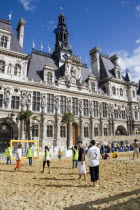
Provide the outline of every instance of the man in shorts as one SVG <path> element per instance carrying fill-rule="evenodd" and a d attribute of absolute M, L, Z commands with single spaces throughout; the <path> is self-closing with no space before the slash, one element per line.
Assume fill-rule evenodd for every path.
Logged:
<path fill-rule="evenodd" d="M 135 157 L 135 154 L 137 154 L 137 158 L 138 158 L 139 150 L 139 144 L 137 143 L 137 139 L 135 139 L 133 145 L 132 145 L 134 149 L 133 156 L 133 161 Z"/>

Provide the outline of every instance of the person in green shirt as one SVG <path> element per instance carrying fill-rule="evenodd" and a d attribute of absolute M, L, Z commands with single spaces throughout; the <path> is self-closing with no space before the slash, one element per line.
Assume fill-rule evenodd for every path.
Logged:
<path fill-rule="evenodd" d="M 32 143 L 29 143 L 29 146 L 27 150 L 27 154 L 29 161 L 29 166 L 32 166 L 32 159 L 34 155 L 34 152 L 32 148 Z"/>
<path fill-rule="evenodd" d="M 73 161 L 73 167 L 71 168 L 77 168 L 78 162 L 78 152 L 76 144 L 73 149 L 72 157 Z"/>
<path fill-rule="evenodd" d="M 6 162 L 7 166 L 10 161 L 10 164 L 12 164 L 11 157 L 11 153 L 10 144 L 8 144 L 7 146 L 7 150 L 6 148 L 5 151 L 4 155 L 7 159 L 7 164 Z"/>

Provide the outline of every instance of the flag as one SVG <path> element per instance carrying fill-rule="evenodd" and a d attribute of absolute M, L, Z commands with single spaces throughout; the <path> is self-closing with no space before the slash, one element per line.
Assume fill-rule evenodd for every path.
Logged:
<path fill-rule="evenodd" d="M 59 33 L 60 29 L 59 28 L 55 28 L 53 31 L 53 33 Z"/>

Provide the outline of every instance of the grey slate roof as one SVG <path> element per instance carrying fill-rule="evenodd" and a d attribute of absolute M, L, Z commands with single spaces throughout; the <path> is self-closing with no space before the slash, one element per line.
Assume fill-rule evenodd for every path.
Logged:
<path fill-rule="evenodd" d="M 29 79 L 39 80 L 43 80 L 43 69 L 45 65 L 46 64 L 50 64 L 54 67 L 55 71 L 55 80 L 57 80 L 60 78 L 58 77 L 63 77 L 65 72 L 65 64 L 63 65 L 59 68 L 57 66 L 54 59 L 49 55 L 39 52 L 32 52 L 30 58 L 28 68 L 28 72 L 27 74 Z M 83 66 L 81 68 L 82 80 L 85 81 L 91 73 L 89 69 L 87 67 Z"/>
<path fill-rule="evenodd" d="M 11 26 L 10 21 L 6 21 L 2 19 L 0 19 L 0 29 L 2 29 L 10 32 L 11 33 L 11 37 L 10 50 L 13 51 L 20 53 L 24 53 L 24 52 L 18 41 L 17 37 L 15 35 Z"/>
<path fill-rule="evenodd" d="M 132 78 L 128 69 L 126 69 L 126 74 L 124 79 L 126 80 L 124 81 L 131 82 L 132 80 Z"/>
<path fill-rule="evenodd" d="M 111 70 L 115 69 L 114 68 L 114 67 L 113 63 L 109 60 L 110 59 L 102 56 L 100 56 L 100 78 L 102 79 L 114 77 L 112 73 L 111 75 Z"/>
<path fill-rule="evenodd" d="M 91 73 L 89 69 L 86 67 L 82 66 L 81 69 L 82 79 L 84 82 L 87 78 L 88 80 L 88 77 Z"/>
<path fill-rule="evenodd" d="M 46 63 L 47 64 L 51 64 L 54 68 L 56 70 L 59 68 L 56 65 L 54 60 L 50 57 L 49 57 L 46 55 L 33 52 L 32 52 L 29 63 L 28 70 L 28 78 L 30 79 L 39 80 L 43 80 L 43 69 Z"/>

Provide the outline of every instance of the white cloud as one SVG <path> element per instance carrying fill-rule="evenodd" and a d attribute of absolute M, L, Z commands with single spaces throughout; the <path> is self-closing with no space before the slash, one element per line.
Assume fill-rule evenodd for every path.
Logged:
<path fill-rule="evenodd" d="M 32 11 L 32 12 L 37 8 L 33 5 L 31 4 L 36 0 L 19 0 L 19 1 L 23 6 L 26 11 Z"/>
<path fill-rule="evenodd" d="M 131 4 L 130 3 L 130 1 L 128 0 L 122 0 L 121 2 L 123 6 Z"/>
<path fill-rule="evenodd" d="M 132 78 L 135 82 L 139 82 L 137 81 L 140 80 L 140 46 L 138 47 L 137 48 L 133 50 L 132 55 L 130 55 L 128 51 L 121 50 L 116 52 L 119 56 L 119 64 L 122 70 L 122 73 L 125 74 L 126 70 L 126 68 L 128 68 L 132 77 Z"/>
<path fill-rule="evenodd" d="M 136 8 L 137 11 L 140 12 L 140 5 L 137 5 Z"/>
<path fill-rule="evenodd" d="M 140 44 L 140 39 L 138 39 L 137 41 L 136 39 L 136 44 Z"/>
<path fill-rule="evenodd" d="M 87 14 L 89 11 L 89 9 L 88 8 L 84 8 L 84 10 Z"/>

